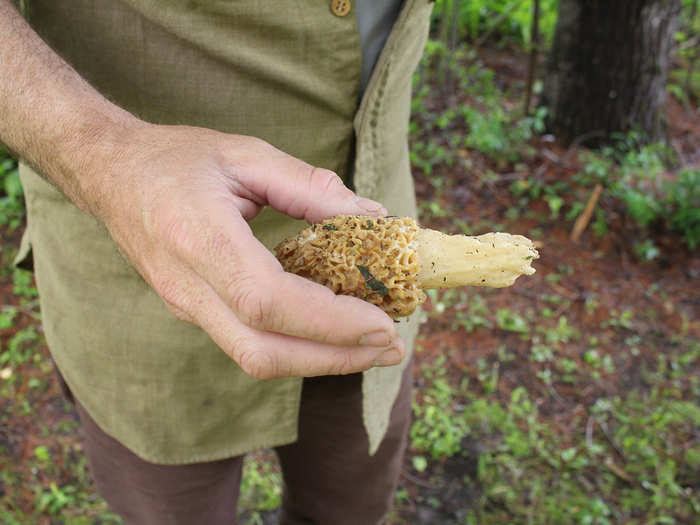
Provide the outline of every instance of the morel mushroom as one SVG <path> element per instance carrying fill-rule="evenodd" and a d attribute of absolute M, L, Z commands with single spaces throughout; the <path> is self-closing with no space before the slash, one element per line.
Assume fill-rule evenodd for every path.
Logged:
<path fill-rule="evenodd" d="M 501 287 L 512 285 L 518 276 L 536 272 L 529 264 L 539 256 L 532 242 L 523 236 L 504 233 L 489 233 L 474 237 L 462 235 L 446 235 L 438 231 L 420 228 L 413 219 L 404 217 L 337 216 L 304 229 L 295 237 L 281 242 L 275 249 L 277 257 L 286 271 L 300 275 L 326 286 L 338 294 L 350 295 L 364 299 L 378 306 L 394 318 L 410 315 L 426 298 L 423 289 L 443 288 L 467 285 Z"/>

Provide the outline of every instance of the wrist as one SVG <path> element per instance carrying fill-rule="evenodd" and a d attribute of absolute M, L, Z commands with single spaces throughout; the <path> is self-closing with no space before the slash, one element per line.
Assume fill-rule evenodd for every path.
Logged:
<path fill-rule="evenodd" d="M 152 125 L 107 102 L 110 106 L 86 109 L 67 127 L 68 131 L 57 143 L 56 169 L 61 171 L 52 177 L 65 195 L 79 207 L 99 220 L 103 220 L 106 212 L 106 204 L 117 185 L 124 185 L 124 179 L 133 171 L 129 168 L 132 146 L 141 130 Z"/>

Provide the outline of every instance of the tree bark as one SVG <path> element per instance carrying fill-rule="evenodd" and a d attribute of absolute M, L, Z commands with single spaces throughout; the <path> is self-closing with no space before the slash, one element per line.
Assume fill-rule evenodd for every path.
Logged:
<path fill-rule="evenodd" d="M 551 132 L 565 142 L 579 141 L 594 145 L 605 142 L 616 132 L 641 131 L 648 141 L 667 141 L 667 131 L 665 120 L 666 83 L 668 76 L 673 35 L 677 28 L 681 5 L 680 0 L 561 0 L 553 45 L 548 61 L 543 93 L 542 104 L 549 109 L 548 125 Z"/>

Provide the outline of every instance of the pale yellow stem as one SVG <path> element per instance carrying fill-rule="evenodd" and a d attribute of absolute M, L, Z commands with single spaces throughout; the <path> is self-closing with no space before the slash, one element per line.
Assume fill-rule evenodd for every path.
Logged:
<path fill-rule="evenodd" d="M 416 251 L 420 267 L 417 277 L 419 287 L 423 289 L 445 288 L 468 285 L 477 286 L 504 287 L 512 285 L 518 276 L 534 274 L 535 270 L 531 265 L 531 261 L 539 257 L 532 241 L 523 236 L 504 233 L 489 233 L 474 237 L 462 235 L 447 235 L 437 231 L 428 229 L 420 229 L 416 239 Z"/>

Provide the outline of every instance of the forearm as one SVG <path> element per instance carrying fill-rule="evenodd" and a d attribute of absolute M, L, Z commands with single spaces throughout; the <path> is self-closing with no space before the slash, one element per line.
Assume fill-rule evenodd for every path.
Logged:
<path fill-rule="evenodd" d="M 7 0 L 0 0 L 0 83 L 0 140 L 43 174 L 82 209 L 99 216 L 96 203 L 101 201 L 96 194 L 111 186 L 100 179 L 111 175 L 103 169 L 97 169 L 96 158 L 103 166 L 105 158 L 118 155 L 123 137 L 127 137 L 131 128 L 140 124 L 138 120 L 103 97 L 84 80 L 70 66 L 48 47 Z"/>

